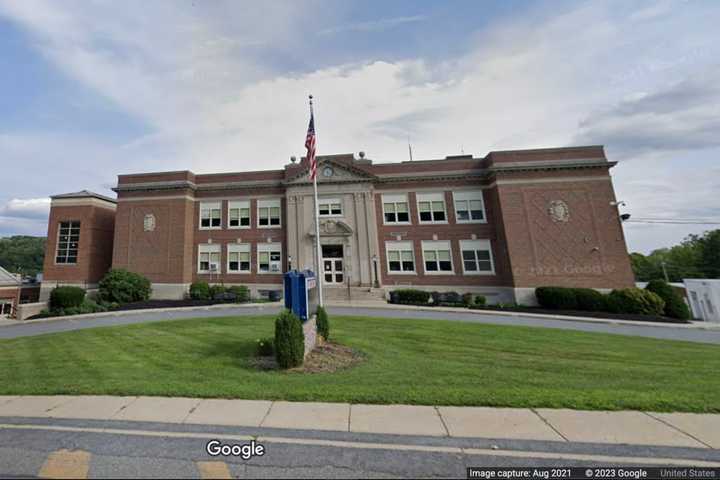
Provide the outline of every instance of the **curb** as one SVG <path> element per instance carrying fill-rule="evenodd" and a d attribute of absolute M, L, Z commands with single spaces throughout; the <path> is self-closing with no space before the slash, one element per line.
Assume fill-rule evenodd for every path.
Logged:
<path fill-rule="evenodd" d="M 351 308 L 360 308 L 394 310 L 407 310 L 472 314 L 494 316 L 525 317 L 567 321 L 620 325 L 650 327 L 677 328 L 703 330 L 710 330 L 708 331 L 720 330 L 720 325 L 716 326 L 712 325 L 698 325 L 705 322 L 699 322 L 688 324 L 670 323 L 597 318 L 520 312 L 510 312 L 483 310 L 448 307 L 426 307 L 411 305 L 396 305 L 392 304 L 382 305 L 348 304 L 329 302 L 326 305 L 330 307 Z"/>

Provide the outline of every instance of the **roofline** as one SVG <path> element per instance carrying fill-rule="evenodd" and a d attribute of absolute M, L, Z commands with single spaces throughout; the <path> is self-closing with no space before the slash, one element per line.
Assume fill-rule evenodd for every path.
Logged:
<path fill-rule="evenodd" d="M 117 205 L 117 200 L 94 192 L 70 192 L 72 193 L 54 195 L 49 198 L 52 200 L 76 199 L 85 198 L 93 198 Z"/>

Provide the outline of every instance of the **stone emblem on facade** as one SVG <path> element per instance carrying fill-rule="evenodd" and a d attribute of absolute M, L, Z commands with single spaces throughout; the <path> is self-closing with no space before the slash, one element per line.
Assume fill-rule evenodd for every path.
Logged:
<path fill-rule="evenodd" d="M 154 215 L 155 214 L 150 213 L 145 215 L 144 218 L 143 227 L 144 225 L 144 231 L 149 232 L 154 231 L 156 227 L 156 219 Z"/>
<path fill-rule="evenodd" d="M 548 213 L 553 221 L 557 223 L 565 223 L 569 221 L 570 215 L 569 208 L 566 202 L 562 200 L 554 200 L 549 203 L 548 209 Z"/>

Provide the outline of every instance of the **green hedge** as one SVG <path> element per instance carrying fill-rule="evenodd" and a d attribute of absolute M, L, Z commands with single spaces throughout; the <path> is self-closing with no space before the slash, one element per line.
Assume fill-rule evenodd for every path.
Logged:
<path fill-rule="evenodd" d="M 83 288 L 72 286 L 57 286 L 51 292 L 49 302 L 51 310 L 55 310 L 71 308 L 77 308 L 81 306 L 85 298 L 86 292 Z"/>
<path fill-rule="evenodd" d="M 301 320 L 289 310 L 283 310 L 277 318 L 275 324 L 275 336 L 274 343 L 275 357 L 280 368 L 286 369 L 296 367 L 302 365 L 304 356 L 304 336 Z"/>
<path fill-rule="evenodd" d="M 198 300 L 208 300 L 211 298 L 210 287 L 208 283 L 203 281 L 198 281 L 200 282 L 195 282 L 190 285 L 189 294 L 191 299 Z"/>
<path fill-rule="evenodd" d="M 661 316 L 664 311 L 665 302 L 656 294 L 650 291 L 634 287 L 625 289 L 613 290 L 608 297 L 610 310 L 617 313 L 639 314 L 654 315 Z"/>
<path fill-rule="evenodd" d="M 482 306 L 486 305 L 487 301 L 486 297 L 482 295 L 477 295 L 475 298 L 474 304 L 478 306 Z"/>
<path fill-rule="evenodd" d="M 99 283 L 99 298 L 104 301 L 109 302 L 115 302 L 121 304 L 149 300 L 151 292 L 151 283 L 147 278 L 139 274 L 123 269 L 111 269 L 103 278 Z"/>
<path fill-rule="evenodd" d="M 227 291 L 235 295 L 235 303 L 241 303 L 248 302 L 250 299 L 250 293 L 249 288 L 243 285 L 238 286 L 234 286 L 228 287 Z"/>
<path fill-rule="evenodd" d="M 420 290 L 412 289 L 400 289 L 392 292 L 396 299 L 397 303 L 406 304 L 428 304 L 430 297 L 430 292 Z"/>
<path fill-rule="evenodd" d="M 540 306 L 549 309 L 570 310 L 574 310 L 578 309 L 578 303 L 575 289 L 560 287 L 538 287 L 535 291 L 536 297 Z"/>
<path fill-rule="evenodd" d="M 326 341 L 329 339 L 329 320 L 328 315 L 326 311 L 322 306 L 318 306 L 316 315 L 317 315 L 316 321 L 317 329 L 318 334 L 323 337 Z"/>
<path fill-rule="evenodd" d="M 579 310 L 590 311 L 597 311 L 599 312 L 608 310 L 608 303 L 607 296 L 596 290 L 587 288 L 575 288 L 574 291 L 576 297 L 577 307 Z"/>
<path fill-rule="evenodd" d="M 666 316 L 683 320 L 689 320 L 691 316 L 689 308 L 682 297 L 673 287 L 663 280 L 651 280 L 646 287 L 646 290 L 655 293 L 665 301 L 664 314 Z"/>

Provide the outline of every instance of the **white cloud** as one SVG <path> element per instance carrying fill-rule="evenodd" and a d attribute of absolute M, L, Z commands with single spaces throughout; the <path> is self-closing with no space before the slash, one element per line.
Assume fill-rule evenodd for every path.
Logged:
<path fill-rule="evenodd" d="M 709 83 L 698 73 L 711 71 L 720 55 L 720 8 L 708 3 L 680 9 L 662 3 L 634 7 L 624 3 L 571 4 L 573 9 L 552 16 L 546 12 L 515 16 L 480 32 L 468 32 L 466 55 L 433 64 L 419 55 L 402 60 L 375 59 L 320 68 L 305 64 L 303 71 L 283 71 L 265 59 L 278 51 L 295 59 L 306 58 L 297 26 L 313 21 L 307 11 L 325 12 L 324 24 L 344 25 L 348 30 L 391 26 L 336 21 L 331 3 L 309 8 L 299 2 L 272 2 L 270 11 L 237 3 L 202 5 L 154 2 L 128 5 L 40 2 L 1 3 L 0 13 L 28 29 L 41 52 L 68 75 L 100 93 L 149 126 L 146 135 L 121 145 L 102 143 L 90 137 L 58 139 L 41 131 L 0 136 L 0 156 L 27 158 L 69 152 L 63 173 L 68 191 L 108 185 L 116 172 L 190 168 L 199 172 L 282 167 L 290 156 L 301 154 L 307 120 L 307 93 L 315 94 L 319 154 L 364 150 L 376 161 L 406 160 L 408 136 L 417 158 L 443 157 L 463 150 L 481 155 L 489 150 L 606 142 L 610 159 L 622 161 L 614 171 L 617 194 L 626 199 L 634 216 L 659 212 L 670 203 L 676 213 L 710 207 L 708 163 L 698 157 L 698 148 L 714 148 L 717 128 L 716 102 L 708 105 L 691 95 L 668 97 L 675 86 L 691 85 L 699 92 L 708 92 Z M 630 240 L 631 249 L 646 249 L 677 238 L 668 228 L 651 239 Z M 649 179 L 674 189 L 643 188 L 641 182 Z M 687 175 L 687 164 L 699 165 L 695 176 Z M 56 189 L 59 183 L 45 180 L 46 189 Z M 408 17 L 400 22 L 420 22 L 421 18 Z M 39 182 L 30 194 L 41 195 Z M 682 194 L 683 189 L 706 194 Z"/>
<path fill-rule="evenodd" d="M 329 35 L 344 32 L 369 32 L 380 31 L 394 28 L 401 25 L 415 23 L 425 21 L 428 17 L 424 15 L 417 15 L 413 16 L 404 16 L 400 17 L 384 18 L 363 22 L 357 22 L 340 25 L 318 31 L 318 35 Z"/>
<path fill-rule="evenodd" d="M 0 206 L 0 237 L 18 234 L 33 235 L 45 235 L 46 231 L 50 205 L 50 198 L 36 198 L 20 199 L 14 198 Z"/>

